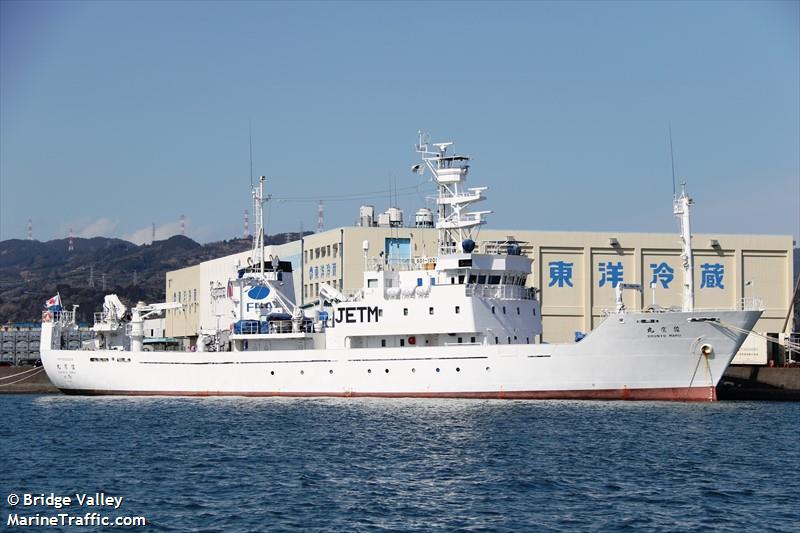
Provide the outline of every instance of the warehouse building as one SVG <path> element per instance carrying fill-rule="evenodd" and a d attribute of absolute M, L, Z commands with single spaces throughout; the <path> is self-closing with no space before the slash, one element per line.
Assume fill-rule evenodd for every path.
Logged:
<path fill-rule="evenodd" d="M 625 291 L 624 300 L 627 309 L 643 309 L 654 304 L 663 307 L 680 306 L 682 277 L 680 240 L 677 234 L 605 232 L 551 232 L 527 230 L 484 230 L 479 233 L 479 244 L 501 246 L 509 242 L 519 243 L 523 253 L 535 260 L 526 285 L 538 288 L 541 302 L 544 332 L 540 342 L 572 342 L 576 332 L 588 332 L 604 319 L 604 311 L 615 308 L 615 288 L 621 282 L 642 284 L 644 291 Z M 697 234 L 693 236 L 695 308 L 735 308 L 746 298 L 761 298 L 766 309 L 755 330 L 775 334 L 782 331 L 793 289 L 792 236 Z M 425 217 L 415 219 L 415 227 L 405 227 L 387 220 L 379 228 L 373 224 L 339 228 L 312 235 L 286 245 L 267 247 L 266 254 L 291 262 L 296 302 L 302 305 L 317 304 L 320 284 L 327 283 L 345 293 L 361 288 L 366 257 L 382 257 L 386 264 L 436 257 L 437 233 Z M 199 330 L 228 326 L 232 319 L 232 309 L 222 307 L 220 293 L 235 273 L 235 265 L 244 265 L 251 253 L 244 252 L 166 274 L 166 299 L 183 303 L 183 308 L 168 312 L 166 322 L 167 336 L 183 338 L 192 344 Z"/>

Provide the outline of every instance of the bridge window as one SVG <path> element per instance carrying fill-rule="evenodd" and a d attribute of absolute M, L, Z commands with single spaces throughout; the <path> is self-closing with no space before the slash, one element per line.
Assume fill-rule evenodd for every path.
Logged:
<path fill-rule="evenodd" d="M 471 343 L 475 343 L 476 341 L 476 337 L 472 336 L 470 341 Z"/>
<path fill-rule="evenodd" d="M 458 337 L 457 341 L 460 345 L 463 342 L 462 337 Z"/>
<path fill-rule="evenodd" d="M 493 276 L 489 276 L 488 280 L 488 284 L 492 285 L 496 285 L 500 284 L 501 278 L 500 276 L 495 275 Z"/>

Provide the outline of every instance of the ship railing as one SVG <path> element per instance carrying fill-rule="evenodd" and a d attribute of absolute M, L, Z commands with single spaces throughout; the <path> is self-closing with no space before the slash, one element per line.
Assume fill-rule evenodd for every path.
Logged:
<path fill-rule="evenodd" d="M 765 309 L 763 299 L 758 297 L 744 297 L 739 299 L 737 307 L 737 310 L 748 311 L 763 310 Z"/>
<path fill-rule="evenodd" d="M 497 285 L 475 284 L 467 284 L 465 287 L 465 295 L 468 297 L 474 296 L 484 298 L 506 300 L 530 300 L 535 299 L 536 289 L 513 285 Z"/>
<path fill-rule="evenodd" d="M 741 311 L 759 311 L 765 309 L 763 299 L 756 297 L 744 297 L 738 299 L 733 307 L 725 307 L 707 308 L 695 307 L 695 311 L 710 312 Z"/>
<path fill-rule="evenodd" d="M 252 321 L 245 322 L 236 327 L 239 329 L 234 333 L 244 335 L 269 334 L 279 334 L 294 333 L 292 321 L 288 320 L 271 320 L 266 323 L 257 321 Z M 300 333 L 314 333 L 313 322 L 304 322 L 300 329 Z"/>
<path fill-rule="evenodd" d="M 363 289 L 340 289 L 340 291 L 345 298 L 346 301 L 357 301 L 362 299 L 364 295 Z"/>
<path fill-rule="evenodd" d="M 401 271 L 418 270 L 423 267 L 419 264 L 415 263 L 412 258 L 378 257 L 367 258 L 366 265 L 366 271 Z"/>
<path fill-rule="evenodd" d="M 63 325 L 70 324 L 74 322 L 74 311 L 68 311 L 63 310 L 59 311 L 52 312 L 52 318 L 54 322 Z"/>
<path fill-rule="evenodd" d="M 742 311 L 756 311 L 765 309 L 763 299 L 758 297 L 744 297 L 738 299 L 733 307 L 695 307 L 693 311 L 700 312 L 719 312 Z M 622 311 L 626 312 L 643 313 L 641 312 L 653 313 L 682 312 L 681 306 L 664 307 L 651 305 L 643 309 L 639 309 L 630 307 L 627 307 Z M 604 316 L 608 316 L 612 314 L 618 314 L 616 308 L 603 308 L 600 313 Z"/>
<path fill-rule="evenodd" d="M 480 253 L 491 255 L 507 255 L 509 245 L 515 245 L 519 246 L 522 255 L 531 255 L 533 251 L 533 246 L 526 242 L 510 239 L 506 241 L 480 241 L 477 246 L 479 254 Z"/>
<path fill-rule="evenodd" d="M 105 324 L 110 325 L 115 327 L 121 324 L 122 320 L 118 319 L 115 313 L 106 311 L 96 312 L 93 314 L 94 324 Z"/>

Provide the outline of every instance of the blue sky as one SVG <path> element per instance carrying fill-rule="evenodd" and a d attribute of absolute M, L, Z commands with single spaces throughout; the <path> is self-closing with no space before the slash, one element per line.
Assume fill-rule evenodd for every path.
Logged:
<path fill-rule="evenodd" d="M 269 233 L 316 228 L 317 199 L 325 199 L 326 228 L 353 223 L 361 202 L 388 208 L 390 187 L 395 187 L 408 218 L 431 190 L 410 173 L 418 128 L 430 132 L 433 140 L 454 140 L 458 149 L 473 156 L 471 185 L 489 185 L 490 228 L 551 230 L 674 231 L 667 125 L 672 124 L 677 172 L 697 201 L 693 228 L 699 233 L 800 234 L 800 11 L 797 2 L 564 2 L 322 3 L 192 2 L 2 2 L 0 11 L 0 239 L 24 238 L 29 217 L 37 239 L 63 238 L 71 227 L 76 235 L 149 239 L 151 222 L 157 224 L 159 238 L 178 231 L 179 216 L 186 215 L 188 235 L 202 242 L 241 235 L 243 210 L 249 207 L 248 123 L 252 121 L 254 174 L 266 174 L 275 199 L 270 205 Z M 374 197 L 340 201 L 366 192 Z"/>

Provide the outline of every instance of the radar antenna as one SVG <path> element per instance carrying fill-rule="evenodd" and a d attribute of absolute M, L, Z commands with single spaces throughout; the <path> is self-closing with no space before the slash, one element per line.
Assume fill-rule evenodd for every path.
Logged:
<path fill-rule="evenodd" d="M 453 146 L 452 142 L 435 143 L 429 148 L 430 137 L 428 134 L 418 131 L 419 141 L 415 148 L 421 156 L 423 165 L 415 165 L 411 171 L 423 175 L 426 167 L 432 175 L 431 180 L 436 183 L 438 191 L 436 199 L 438 216 L 436 226 L 439 231 L 439 253 L 443 255 L 463 252 L 471 253 L 472 247 L 467 245 L 465 250 L 465 242 L 473 241 L 480 226 L 486 222 L 484 217 L 492 211 L 465 211 L 469 206 L 486 198 L 484 194 L 488 187 L 467 187 L 466 182 L 469 166 L 469 156 L 452 154 L 448 155 L 447 150 Z"/>

